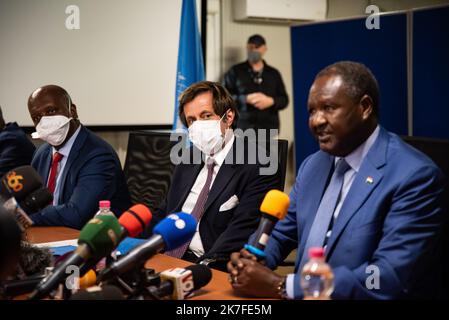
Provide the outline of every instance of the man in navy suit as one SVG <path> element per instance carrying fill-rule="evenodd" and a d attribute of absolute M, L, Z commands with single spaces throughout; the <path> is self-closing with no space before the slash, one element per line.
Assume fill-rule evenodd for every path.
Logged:
<path fill-rule="evenodd" d="M 193 262 L 201 262 L 215 268 L 226 270 L 226 265 L 231 253 L 242 247 L 257 227 L 261 216 L 259 208 L 265 194 L 271 189 L 280 188 L 280 177 L 278 171 L 272 173 L 261 171 L 261 165 L 256 161 L 250 162 L 244 142 L 234 134 L 238 113 L 234 101 L 228 91 L 219 83 L 205 81 L 194 84 L 186 89 L 181 96 L 179 105 L 180 119 L 189 131 L 189 136 L 193 144 L 190 160 L 176 165 L 167 197 L 153 215 L 153 225 L 170 213 L 182 211 L 192 214 L 199 222 L 198 228 L 191 242 L 181 248 L 165 254 Z M 198 161 L 194 161 L 194 156 L 198 156 Z"/>
<path fill-rule="evenodd" d="M 286 218 L 278 222 L 267 244 L 265 266 L 255 261 L 255 257 L 245 250 L 233 254 L 228 268 L 235 291 L 245 295 L 302 299 L 304 295 L 299 281 L 302 267 L 308 259 L 308 250 L 312 247 L 325 247 L 326 260 L 333 269 L 335 287 L 331 299 L 371 299 L 428 298 L 438 297 L 440 284 L 439 237 L 443 217 L 441 197 L 443 190 L 443 175 L 433 162 L 423 154 L 406 144 L 396 135 L 387 131 L 378 124 L 379 92 L 377 82 L 371 72 L 364 65 L 353 62 L 339 62 L 325 68 L 317 75 L 308 95 L 309 127 L 317 139 L 321 150 L 305 159 L 299 169 L 296 181 L 290 195 L 291 204 Z M 294 248 L 298 248 L 294 274 L 282 277 L 272 271 Z"/>
<path fill-rule="evenodd" d="M 29 165 L 35 151 L 35 148 L 33 144 L 28 138 L 21 128 L 15 122 L 9 123 L 5 123 L 1 108 L 0 106 L 0 177 L 12 169 L 24 165 Z"/>
<path fill-rule="evenodd" d="M 118 157 L 112 147 L 80 124 L 76 108 L 67 92 L 63 88 L 53 85 L 49 85 L 36 89 L 30 96 L 28 102 L 28 108 L 37 132 L 32 134 L 33 138 L 39 138 L 47 142 L 39 148 L 33 158 L 32 165 L 38 172 L 46 183 L 48 188 L 54 195 L 53 203 L 39 212 L 32 214 L 31 218 L 35 225 L 65 226 L 80 229 L 95 213 L 98 209 L 99 200 L 111 200 L 111 210 L 118 216 L 131 205 L 130 197 Z"/>

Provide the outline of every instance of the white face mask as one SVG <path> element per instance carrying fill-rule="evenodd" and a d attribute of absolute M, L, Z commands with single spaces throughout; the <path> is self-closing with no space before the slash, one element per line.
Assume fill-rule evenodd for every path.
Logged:
<path fill-rule="evenodd" d="M 58 115 L 54 116 L 45 116 L 41 118 L 36 128 L 36 132 L 32 133 L 32 139 L 41 139 L 45 141 L 51 145 L 56 147 L 62 144 L 65 140 L 69 131 L 70 127 L 70 120 L 73 118 L 68 118 L 62 115 Z"/>
<path fill-rule="evenodd" d="M 222 120 L 226 114 L 219 120 L 198 120 L 194 122 L 188 129 L 189 134 L 189 138 L 196 147 L 204 153 L 208 155 L 215 153 L 220 150 L 221 150 L 224 140 L 222 133 L 220 124 Z"/>

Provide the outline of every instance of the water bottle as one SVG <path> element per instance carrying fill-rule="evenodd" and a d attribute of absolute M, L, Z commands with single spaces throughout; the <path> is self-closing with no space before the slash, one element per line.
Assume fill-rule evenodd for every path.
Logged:
<path fill-rule="evenodd" d="M 304 300 L 329 300 L 334 288 L 334 276 L 331 267 L 325 262 L 324 249 L 316 247 L 309 249 L 309 261 L 304 266 L 302 270 L 300 284 L 304 293 Z"/>
<path fill-rule="evenodd" d="M 95 216 L 100 215 L 110 215 L 115 216 L 113 212 L 110 209 L 110 201 L 108 200 L 103 200 L 99 201 L 99 210 L 95 215 Z"/>

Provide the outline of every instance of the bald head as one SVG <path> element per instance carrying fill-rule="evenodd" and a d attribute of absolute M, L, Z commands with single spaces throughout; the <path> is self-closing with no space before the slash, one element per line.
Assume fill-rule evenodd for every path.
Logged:
<path fill-rule="evenodd" d="M 56 85 L 46 85 L 35 90 L 31 93 L 28 99 L 28 110 L 35 126 L 37 126 L 43 116 L 47 117 L 61 115 L 73 119 L 70 124 L 70 130 L 67 137 L 67 141 L 79 126 L 78 117 L 76 107 L 72 102 L 69 94 L 65 89 Z M 66 143 L 64 142 L 61 147 Z"/>

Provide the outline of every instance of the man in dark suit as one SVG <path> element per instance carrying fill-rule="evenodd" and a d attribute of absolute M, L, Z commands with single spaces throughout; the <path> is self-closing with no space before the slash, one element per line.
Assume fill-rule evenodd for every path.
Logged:
<path fill-rule="evenodd" d="M 118 157 L 112 147 L 79 123 L 77 110 L 69 95 L 63 88 L 53 85 L 49 85 L 37 89 L 29 96 L 28 107 L 32 119 L 36 127 L 37 132 L 33 133 L 33 137 L 42 139 L 47 142 L 38 149 L 31 164 L 39 173 L 54 196 L 53 204 L 38 212 L 31 215 L 34 224 L 39 225 L 65 226 L 80 229 L 95 213 L 98 209 L 99 200 L 111 200 L 111 210 L 118 216 L 131 205 L 130 197 Z"/>
<path fill-rule="evenodd" d="M 0 106 L 0 177 L 12 169 L 24 165 L 29 165 L 36 148 L 16 122 L 8 123 L 5 124 L 1 108 Z"/>
<path fill-rule="evenodd" d="M 245 145 L 235 136 L 233 131 L 238 115 L 233 99 L 224 87 L 217 83 L 203 81 L 195 84 L 185 90 L 181 96 L 179 106 L 180 118 L 189 131 L 189 136 L 194 146 L 192 150 L 201 160 L 196 163 L 180 163 L 175 168 L 170 189 L 160 208 L 153 213 L 153 225 L 170 213 L 182 211 L 192 214 L 199 222 L 198 229 L 191 242 L 180 249 L 165 253 L 172 256 L 195 262 L 202 262 L 216 268 L 225 269 L 230 253 L 241 248 L 258 225 L 260 214 L 259 208 L 264 195 L 271 189 L 281 187 L 278 173 L 267 175 L 260 171 L 261 167 L 256 161 L 252 164 L 244 159 Z"/>
<path fill-rule="evenodd" d="M 377 82 L 371 72 L 364 65 L 353 62 L 339 62 L 324 69 L 317 75 L 308 95 L 309 127 L 317 139 L 321 150 L 307 158 L 300 167 L 295 184 L 290 195 L 290 206 L 287 217 L 277 223 L 266 247 L 266 267 L 256 261 L 248 251 L 235 252 L 228 266 L 234 288 L 240 293 L 255 296 L 279 297 L 300 299 L 305 296 L 300 284 L 300 271 L 309 258 L 307 253 L 311 247 L 324 247 L 327 262 L 333 269 L 335 287 L 331 299 L 367 299 L 432 298 L 438 297 L 440 284 L 439 238 L 443 216 L 442 209 L 443 176 L 437 166 L 423 154 L 406 144 L 396 135 L 387 131 L 378 124 L 378 110 L 379 92 Z M 276 267 L 294 248 L 298 248 L 294 274 L 283 277 L 270 270 Z"/>

